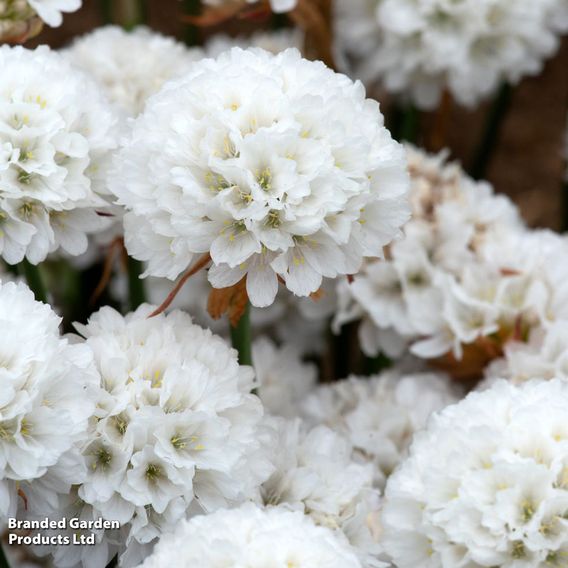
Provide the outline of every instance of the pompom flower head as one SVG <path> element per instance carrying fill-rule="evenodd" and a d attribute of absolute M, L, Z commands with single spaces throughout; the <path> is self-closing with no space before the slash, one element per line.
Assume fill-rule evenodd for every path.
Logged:
<path fill-rule="evenodd" d="M 306 61 L 293 48 L 275 56 L 259 49 L 243 50 L 236 48 L 215 59 L 202 60 L 183 79 L 171 82 L 151 100 L 135 122 L 131 135 L 117 157 L 110 187 L 128 211 L 125 217 L 125 242 L 131 256 L 149 262 L 146 274 L 175 278 L 188 267 L 195 254 L 210 254 L 213 261 L 208 277 L 215 288 L 231 287 L 246 278 L 246 288 L 253 306 L 269 306 L 274 300 L 280 279 L 297 296 L 307 296 L 319 289 L 323 279 L 356 272 L 365 256 L 381 256 L 383 247 L 399 234 L 399 227 L 408 219 L 406 162 L 403 148 L 391 139 L 376 102 L 366 99 L 362 85 L 330 70 L 321 63 Z"/>
<path fill-rule="evenodd" d="M 280 508 L 261 509 L 251 504 L 247 504 L 238 509 L 219 511 L 210 515 L 196 517 L 180 524 L 174 533 L 164 536 L 156 547 L 154 554 L 142 564 L 142 568 L 161 568 L 165 566 L 174 565 L 184 568 L 196 567 L 203 568 L 216 568 L 222 566 L 249 568 L 362 568 L 350 547 L 329 529 L 315 526 L 302 512 L 293 512 Z"/>
<path fill-rule="evenodd" d="M 236 354 L 222 339 L 196 325 L 182 311 L 148 319 L 152 307 L 145 305 L 125 318 L 110 308 L 104 308 L 91 317 L 87 325 L 76 326 L 94 353 L 95 363 L 101 375 L 101 392 L 96 415 L 97 421 L 83 450 L 89 474 L 77 492 L 80 498 L 92 506 L 97 516 L 120 521 L 129 555 L 135 558 L 138 549 L 174 527 L 178 521 L 191 513 L 208 512 L 255 496 L 260 484 L 273 471 L 261 443 L 263 435 L 259 425 L 263 412 L 259 399 L 252 394 L 254 373 L 251 368 L 238 365 Z"/>
<path fill-rule="evenodd" d="M 356 461 L 374 464 L 374 483 L 382 489 L 389 475 L 405 457 L 413 435 L 424 427 L 431 414 L 458 400 L 458 392 L 452 388 L 449 378 L 442 373 L 405 373 L 396 368 L 371 377 L 351 377 L 333 384 L 320 386 L 307 396 L 300 408 L 300 414 L 311 425 L 323 424 L 346 437 L 351 443 L 353 456 Z"/>
<path fill-rule="evenodd" d="M 518 82 L 523 76 L 538 74 L 541 70 L 545 59 L 553 54 L 559 45 L 559 34 L 568 30 L 565 0 L 485 0 L 481 2 L 474 0 L 447 1 L 443 0 L 351 0 L 336 3 L 338 40 L 344 52 L 354 60 L 357 74 L 369 82 L 380 82 L 391 92 L 402 94 L 424 109 L 436 108 L 446 88 L 459 103 L 470 106 L 490 95 L 505 81 Z"/>
<path fill-rule="evenodd" d="M 116 146 L 114 126 L 116 119 L 95 83 L 79 71 L 72 68 L 60 55 L 43 46 L 32 51 L 19 47 L 3 46 L 0 50 L 0 165 L 0 256 L 10 264 L 18 263 L 25 257 L 34 264 L 43 261 L 47 255 L 60 247 L 70 254 L 79 255 L 88 247 L 86 234 L 100 229 L 104 224 L 96 210 L 107 204 L 99 194 L 105 191 L 103 182 L 110 150 Z"/>
<path fill-rule="evenodd" d="M 181 76 L 188 71 L 192 64 L 203 57 L 203 52 L 197 48 L 189 49 L 173 39 L 152 31 L 145 27 L 139 27 L 132 31 L 128 32 L 116 26 L 108 26 L 98 29 L 76 40 L 71 47 L 62 53 L 75 65 L 91 75 L 104 90 L 109 99 L 116 104 L 129 116 L 136 116 L 141 112 L 149 96 L 158 91 L 166 81 Z"/>
<path fill-rule="evenodd" d="M 310 429 L 298 420 L 270 419 L 271 425 L 276 429 L 278 442 L 274 447 L 273 461 L 276 471 L 262 487 L 262 498 L 266 506 L 282 506 L 304 512 L 318 525 L 327 527 L 337 532 L 341 538 L 346 537 L 353 547 L 363 566 L 377 568 L 385 566 L 379 559 L 381 548 L 378 542 L 378 528 L 379 492 L 373 488 L 373 465 L 354 462 L 350 441 L 323 425 Z"/>
<path fill-rule="evenodd" d="M 78 454 L 73 445 L 80 442 L 87 429 L 87 421 L 95 406 L 95 391 L 98 379 L 89 349 L 80 345 L 71 345 L 59 336 L 59 319 L 48 305 L 35 301 L 32 293 L 25 285 L 0 282 L 0 520 L 15 516 L 17 509 L 34 511 L 56 498 L 52 491 L 57 487 L 63 491 L 80 480 L 83 472 Z M 50 476 L 49 483 L 42 484 L 42 476 Z"/>
<path fill-rule="evenodd" d="M 519 388 L 502 380 L 486 392 L 471 394 L 461 402 L 446 409 L 432 419 L 426 431 L 417 435 L 408 458 L 389 480 L 383 514 L 384 546 L 398 568 L 454 568 L 458 567 L 541 568 L 565 566 L 568 552 L 568 527 L 566 521 L 568 506 L 568 383 L 560 380 L 528 382 Z"/>

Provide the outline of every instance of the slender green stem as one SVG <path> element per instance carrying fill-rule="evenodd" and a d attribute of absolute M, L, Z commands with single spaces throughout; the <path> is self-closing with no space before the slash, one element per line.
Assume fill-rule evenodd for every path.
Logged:
<path fill-rule="evenodd" d="M 473 161 L 470 173 L 473 178 L 478 180 L 484 178 L 498 142 L 503 124 L 511 104 L 513 89 L 508 83 L 504 83 L 493 102 L 486 119 L 484 130 Z"/>
<path fill-rule="evenodd" d="M 562 232 L 568 232 L 568 180 L 566 180 L 563 186 L 562 196 L 563 204 L 563 209 L 562 228 L 561 226 Z"/>
<path fill-rule="evenodd" d="M 364 361 L 365 365 L 365 370 L 367 375 L 371 375 L 376 374 L 392 366 L 392 360 L 384 354 L 380 352 L 377 356 L 373 357 L 365 357 Z"/>
<path fill-rule="evenodd" d="M 113 15 L 113 11 L 112 6 L 113 0 L 100 0 L 100 10 L 103 21 L 106 24 L 110 24 L 114 21 Z"/>
<path fill-rule="evenodd" d="M 21 275 L 25 277 L 27 284 L 34 294 L 37 301 L 48 303 L 47 294 L 41 272 L 39 266 L 31 264 L 26 258 L 19 264 Z"/>
<path fill-rule="evenodd" d="M 10 565 L 4 552 L 2 544 L 0 542 L 0 568 L 10 568 Z"/>
<path fill-rule="evenodd" d="M 136 310 L 140 305 L 146 302 L 146 295 L 144 281 L 140 277 L 143 271 L 143 266 L 141 262 L 128 256 L 127 267 L 128 265 L 128 277 L 129 299 L 129 309 L 132 311 Z"/>
<path fill-rule="evenodd" d="M 239 357 L 239 363 L 242 365 L 252 365 L 252 337 L 250 319 L 250 305 L 248 304 L 236 327 L 231 326 L 231 336 L 232 346 L 238 351 Z"/>
<path fill-rule="evenodd" d="M 187 22 L 184 35 L 185 43 L 189 46 L 194 46 L 199 44 L 199 32 L 198 28 L 194 25 Z M 183 6 L 184 14 L 194 16 L 199 15 L 201 10 L 201 4 L 200 0 L 183 0 Z"/>
<path fill-rule="evenodd" d="M 404 112 L 401 127 L 400 140 L 412 143 L 416 143 L 417 141 L 419 130 L 419 123 L 420 115 L 418 109 L 413 105 L 409 104 Z"/>

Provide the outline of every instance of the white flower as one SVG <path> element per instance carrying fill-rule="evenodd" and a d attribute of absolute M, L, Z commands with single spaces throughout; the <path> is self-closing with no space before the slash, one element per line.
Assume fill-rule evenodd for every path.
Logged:
<path fill-rule="evenodd" d="M 309 424 L 323 424 L 346 436 L 353 446 L 355 460 L 365 463 L 369 462 L 375 465 L 375 484 L 382 488 L 386 479 L 404 457 L 415 432 L 423 428 L 430 415 L 458 399 L 457 392 L 452 389 L 449 379 L 443 374 L 426 373 L 404 374 L 395 369 L 372 377 L 354 377 L 329 385 L 321 386 L 308 396 L 300 408 L 301 415 Z"/>
<path fill-rule="evenodd" d="M 270 0 L 270 5 L 272 9 L 276 13 L 282 13 L 287 12 L 293 9 L 297 5 L 298 0 Z M 237 4 L 240 0 L 203 0 L 204 4 L 212 6 L 220 6 L 233 4 Z M 246 0 L 247 3 L 252 4 L 257 3 L 259 0 Z"/>
<path fill-rule="evenodd" d="M 43 261 L 47 255 L 60 247 L 71 255 L 81 254 L 87 247 L 87 234 L 103 228 L 105 224 L 95 210 L 108 205 L 97 192 L 105 193 L 104 178 L 110 150 L 115 147 L 114 116 L 96 85 L 79 71 L 75 70 L 59 55 L 42 46 L 32 51 L 17 47 L 3 46 L 0 50 L 0 72 L 3 80 L 0 89 L 0 182 L 2 189 L 0 200 L 0 254 L 10 265 L 19 262 L 25 257 L 34 264 Z"/>
<path fill-rule="evenodd" d="M 193 566 L 201 568 L 217 568 L 221 566 L 247 568 L 362 568 L 349 545 L 339 538 L 337 534 L 326 528 L 316 526 L 303 514 L 276 507 L 263 510 L 251 504 L 233 510 L 221 510 L 213 514 L 197 517 L 179 524 L 175 532 L 164 536 L 155 548 L 155 553 L 142 564 L 142 568 L 161 568 L 165 566 Z"/>
<path fill-rule="evenodd" d="M 462 0 L 458 1 L 436 0 L 351 0 L 336 3 L 337 38 L 341 48 L 355 63 L 355 73 L 369 82 L 380 82 L 391 92 L 402 94 L 421 108 L 431 109 L 437 106 L 445 88 L 461 104 L 472 106 L 496 91 L 503 82 L 517 83 L 525 75 L 536 75 L 542 70 L 544 60 L 555 52 L 559 44 L 559 34 L 568 30 L 566 0 L 515 0 Z"/>
<path fill-rule="evenodd" d="M 495 195 L 488 184 L 472 182 L 455 164 L 445 164 L 444 154 L 432 157 L 409 147 L 409 159 L 412 183 L 411 199 L 414 217 L 404 228 L 405 238 L 392 244 L 386 262 L 367 262 L 352 283 L 342 282 L 338 287 L 339 301 L 334 323 L 335 331 L 344 323 L 361 319 L 360 342 L 365 353 L 372 356 L 381 351 L 397 358 L 408 346 L 415 355 L 428 359 L 445 358 L 480 362 L 479 373 L 487 362 L 498 357 L 507 341 L 523 337 L 530 331 L 567 317 L 565 299 L 568 295 L 566 264 L 557 260 L 568 255 L 568 239 L 548 231 L 528 231 L 522 223 L 516 208 L 505 196 Z"/>
<path fill-rule="evenodd" d="M 486 371 L 486 378 L 489 383 L 499 378 L 506 378 L 515 383 L 520 383 L 533 379 L 550 379 L 557 378 L 568 379 L 568 321 L 562 320 L 549 325 L 548 329 L 538 328 L 533 332 L 527 342 L 513 342 L 506 346 L 504 358 L 496 361 L 490 365 Z"/>
<path fill-rule="evenodd" d="M 431 420 L 426 431 L 416 436 L 408 458 L 388 481 L 382 519 L 385 548 L 398 568 L 455 568 L 460 567 L 543 568 L 564 566 L 568 548 L 568 526 L 565 521 L 568 510 L 568 384 L 563 380 L 528 382 L 521 388 L 501 380 L 488 391 L 472 394 L 456 405 L 447 408 Z"/>
<path fill-rule="evenodd" d="M 259 486 L 273 471 L 264 448 L 271 446 L 264 438 L 271 433 L 260 426 L 263 410 L 259 399 L 250 393 L 254 386 L 252 368 L 238 366 L 236 352 L 228 347 L 222 339 L 193 324 L 190 317 L 178 311 L 148 319 L 152 307 L 145 305 L 125 318 L 110 308 L 104 308 L 91 317 L 87 325 L 76 325 L 93 352 L 101 378 L 101 391 L 95 415 L 97 419 L 82 450 L 89 474 L 78 490 L 78 496 L 92 507 L 97 516 L 120 521 L 124 531 L 121 549 L 123 566 L 139 562 L 149 551 L 156 537 L 172 529 L 182 518 L 200 512 L 209 512 L 256 496 Z"/>
<path fill-rule="evenodd" d="M 72 63 L 91 75 L 101 86 L 110 100 L 130 116 L 136 116 L 142 111 L 148 97 L 159 91 L 165 82 L 183 75 L 189 71 L 193 63 L 205 56 L 199 48 L 189 49 L 172 38 L 164 36 L 145 27 L 139 27 L 132 31 L 128 32 L 116 26 L 104 26 L 74 41 L 71 47 L 62 52 Z"/>
<path fill-rule="evenodd" d="M 262 336 L 253 343 L 253 363 L 259 385 L 257 390 L 258 395 L 267 411 L 273 414 L 290 418 L 297 415 L 299 402 L 315 387 L 317 375 L 316 366 L 312 363 L 304 363 L 298 349 L 292 345 L 285 345 L 279 348 L 270 340 Z"/>
<path fill-rule="evenodd" d="M 229 287 L 247 276 L 247 290 L 253 305 L 264 307 L 273 303 L 280 278 L 294 294 L 305 297 L 319 289 L 324 279 L 358 271 L 363 258 L 381 256 L 383 247 L 399 234 L 399 228 L 408 218 L 406 195 L 408 183 L 403 148 L 392 140 L 375 101 L 366 100 L 363 86 L 329 70 L 321 63 L 303 60 L 295 49 L 274 56 L 260 49 L 244 51 L 236 48 L 216 58 L 200 61 L 184 79 L 171 82 L 147 104 L 145 112 L 135 121 L 131 136 L 117 156 L 111 188 L 128 211 L 125 217 L 125 241 L 130 254 L 149 263 L 146 274 L 174 279 L 189 266 L 195 254 L 210 253 L 214 263 L 208 277 L 215 287 Z"/>
<path fill-rule="evenodd" d="M 300 420 L 288 421 L 281 419 L 272 419 L 271 423 L 278 433 L 273 459 L 276 471 L 262 487 L 262 497 L 265 505 L 281 505 L 304 512 L 318 525 L 343 533 L 351 543 L 364 566 L 388 566 L 379 561 L 381 550 L 374 532 L 379 505 L 379 493 L 373 487 L 373 466 L 369 464 L 359 464 L 352 461 L 352 448 L 348 440 L 324 426 L 318 426 L 310 430 L 304 427 Z"/>
<path fill-rule="evenodd" d="M 250 36 L 242 36 L 234 37 L 223 34 L 217 34 L 207 40 L 204 49 L 209 57 L 216 57 L 222 53 L 234 47 L 240 47 L 244 49 L 251 47 L 258 47 L 275 54 L 279 53 L 293 47 L 301 51 L 304 43 L 303 33 L 297 28 L 286 28 L 281 30 L 271 31 L 257 31 Z"/>
<path fill-rule="evenodd" d="M 89 349 L 84 346 L 70 344 L 59 336 L 59 319 L 49 306 L 35 301 L 33 294 L 24 284 L 0 283 L 0 428 L 0 519 L 14 516 L 19 507 L 32 512 L 53 501 L 55 487 L 67 492 L 72 483 L 80 482 L 84 474 L 83 468 L 77 466 L 77 457 L 73 446 L 84 437 L 87 427 L 87 420 L 94 409 L 95 401 L 94 394 L 98 379 Z"/>
<path fill-rule="evenodd" d="M 62 12 L 73 12 L 81 8 L 82 0 L 0 0 L 0 37 L 4 28 L 37 16 L 51 27 L 57 27 L 61 25 L 62 21 Z"/>

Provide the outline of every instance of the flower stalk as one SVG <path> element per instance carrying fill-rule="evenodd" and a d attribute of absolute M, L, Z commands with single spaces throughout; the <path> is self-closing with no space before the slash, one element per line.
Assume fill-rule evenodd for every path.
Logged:
<path fill-rule="evenodd" d="M 2 544 L 0 542 L 0 568 L 10 568 L 10 565 L 4 552 Z"/>
<path fill-rule="evenodd" d="M 127 262 L 128 278 L 129 300 L 129 307 L 131 311 L 135 311 L 140 305 L 146 302 L 146 293 L 144 283 L 140 277 L 143 267 L 141 262 L 131 257 L 128 257 Z"/>
<path fill-rule="evenodd" d="M 26 258 L 20 263 L 19 268 L 20 273 L 25 279 L 29 287 L 32 291 L 37 301 L 48 303 L 47 294 L 42 275 L 39 266 L 31 264 Z"/>
<path fill-rule="evenodd" d="M 244 365 L 252 365 L 252 336 L 250 318 L 250 303 L 247 303 L 244 311 L 238 322 L 235 326 L 231 324 L 231 337 L 232 345 L 238 352 L 239 364 Z"/>
<path fill-rule="evenodd" d="M 470 173 L 475 180 L 485 179 L 488 167 L 493 156 L 501 131 L 505 119 L 511 104 L 513 88 L 506 82 L 501 88 L 490 109 L 487 117 L 482 137 L 477 150 Z"/>

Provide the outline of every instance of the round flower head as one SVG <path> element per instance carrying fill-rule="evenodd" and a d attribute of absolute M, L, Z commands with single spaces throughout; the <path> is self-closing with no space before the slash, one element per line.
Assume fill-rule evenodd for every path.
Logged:
<path fill-rule="evenodd" d="M 327 528 L 315 526 L 308 517 L 299 512 L 292 512 L 282 508 L 261 509 L 251 504 L 233 510 L 222 510 L 206 516 L 199 516 L 181 523 L 173 534 L 165 535 L 157 545 L 153 554 L 142 564 L 142 568 L 160 568 L 174 565 L 183 568 L 217 568 L 223 566 L 248 568 L 362 568 L 349 545 L 336 534 Z"/>
<path fill-rule="evenodd" d="M 427 359 L 443 358 L 465 360 L 484 364 L 498 356 L 507 340 L 523 337 L 530 330 L 562 317 L 567 292 L 565 263 L 556 262 L 568 253 L 568 240 L 552 233 L 528 231 L 520 220 L 518 211 L 506 196 L 495 195 L 487 183 L 472 181 L 456 164 L 446 164 L 444 154 L 434 157 L 409 147 L 409 161 L 412 184 L 411 197 L 414 218 L 405 226 L 405 238 L 392 244 L 387 262 L 367 262 L 352 283 L 342 282 L 338 285 L 339 306 L 334 323 L 336 329 L 346 322 L 361 319 L 360 342 L 366 354 L 375 356 L 380 350 L 396 358 L 409 346 L 414 354 Z"/>
<path fill-rule="evenodd" d="M 25 257 L 34 264 L 43 261 L 49 253 L 61 248 L 71 255 L 81 254 L 87 247 L 86 233 L 94 232 L 105 225 L 96 210 L 107 204 L 98 193 L 104 191 L 104 180 L 109 151 L 115 147 L 114 116 L 96 84 L 66 62 L 63 57 L 45 47 L 29 50 L 19 47 L 3 46 L 0 50 L 0 162 L 0 254 L 10 265 L 19 262 Z"/>
<path fill-rule="evenodd" d="M 364 567 L 377 567 L 388 566 L 379 561 L 381 549 L 378 543 L 378 527 L 376 519 L 379 508 L 379 493 L 373 487 L 373 466 L 369 464 L 359 464 L 352 461 L 352 447 L 347 439 L 324 426 L 318 426 L 309 430 L 298 420 L 271 419 L 271 423 L 278 433 L 273 459 L 276 471 L 262 487 L 262 499 L 266 506 L 280 505 L 304 512 L 318 525 L 327 527 L 345 536 L 353 546 Z"/>
<path fill-rule="evenodd" d="M 485 392 L 471 394 L 463 401 L 446 409 L 432 419 L 427 429 L 416 437 L 408 458 L 388 481 L 382 521 L 385 548 L 398 568 L 454 568 L 458 567 L 541 568 L 565 566 L 568 553 L 568 430 L 567 426 L 568 384 L 564 380 L 528 382 L 520 388 L 502 380 Z"/>
<path fill-rule="evenodd" d="M 63 493 L 73 483 L 81 481 L 83 472 L 73 446 L 81 439 L 87 428 L 87 419 L 94 409 L 95 401 L 93 393 L 98 381 L 89 349 L 84 346 L 71 345 L 59 335 L 59 319 L 48 305 L 35 301 L 33 294 L 23 283 L 0 283 L 0 522 L 15 515 L 18 508 L 32 512 L 55 499 L 54 489 L 59 488 Z"/>
<path fill-rule="evenodd" d="M 257 392 L 266 410 L 272 414 L 281 416 L 290 417 L 296 416 L 299 403 L 315 386 L 317 375 L 317 370 L 315 364 L 302 362 L 299 350 L 292 344 L 283 346 L 279 348 L 269 339 L 262 336 L 253 343 L 253 363 L 259 385 Z"/>
<path fill-rule="evenodd" d="M 299 0 L 269 0 L 271 9 L 276 13 L 281 13 L 288 12 L 294 8 Z M 203 4 L 216 7 L 229 5 L 248 4 L 254 4 L 259 2 L 259 0 L 246 0 L 246 3 L 242 0 L 203 0 Z"/>
<path fill-rule="evenodd" d="M 449 2 L 445 0 L 352 0 L 337 3 L 337 36 L 342 50 L 355 61 L 355 72 L 368 82 L 381 82 L 388 91 L 404 95 L 423 109 L 434 109 L 439 103 L 443 92 L 447 89 L 460 104 L 471 106 L 490 95 L 505 81 L 516 83 L 524 76 L 537 74 L 541 71 L 544 60 L 555 52 L 559 44 L 559 34 L 568 31 L 566 0 L 481 0 L 463 0 Z"/>
<path fill-rule="evenodd" d="M 375 484 L 382 488 L 390 474 L 404 457 L 415 432 L 423 428 L 431 414 L 455 402 L 458 398 L 447 376 L 441 374 L 427 373 L 405 374 L 397 370 L 392 370 L 373 377 L 351 377 L 333 384 L 319 387 L 304 400 L 300 412 L 309 424 L 323 424 L 344 435 L 352 443 L 354 457 L 357 461 L 375 464 Z"/>
<path fill-rule="evenodd" d="M 117 156 L 110 187 L 128 211 L 125 217 L 125 241 L 130 254 L 149 263 L 146 274 L 175 278 L 188 267 L 195 253 L 209 253 L 214 261 L 208 277 L 215 288 L 232 286 L 246 277 L 247 291 L 253 305 L 265 307 L 273 303 L 280 279 L 297 296 L 307 296 L 321 288 L 322 279 L 357 272 L 364 256 L 381 256 L 383 247 L 399 234 L 399 228 L 408 218 L 406 195 L 408 185 L 404 149 L 390 138 L 377 103 L 366 99 L 362 85 L 329 70 L 322 63 L 305 61 L 295 49 L 274 56 L 260 49 L 243 50 L 236 48 L 216 58 L 200 61 L 184 79 L 171 82 L 151 100 L 135 122 L 131 136 Z"/>
<path fill-rule="evenodd" d="M 196 512 L 208 512 L 255 496 L 260 484 L 272 471 L 262 443 L 264 434 L 259 425 L 263 412 L 261 402 L 250 392 L 254 388 L 252 368 L 238 366 L 236 352 L 228 347 L 222 339 L 192 323 L 191 318 L 180 311 L 148 319 L 152 308 L 146 304 L 125 318 L 111 308 L 104 308 L 91 317 L 87 325 L 77 327 L 94 354 L 95 362 L 101 374 L 101 393 L 96 415 L 97 420 L 83 449 L 89 474 L 78 490 L 79 498 L 92 506 L 98 516 L 121 522 L 129 557 L 144 556 L 139 549 L 176 525 L 181 518 Z"/>
<path fill-rule="evenodd" d="M 132 31 L 128 32 L 117 26 L 104 26 L 76 40 L 63 54 L 75 65 L 90 74 L 101 86 L 110 100 L 130 116 L 136 116 L 142 111 L 147 99 L 159 90 L 166 81 L 186 74 L 193 63 L 203 58 L 203 52 L 198 48 L 189 49 L 173 39 L 152 31 L 145 27 L 139 27 Z"/>

